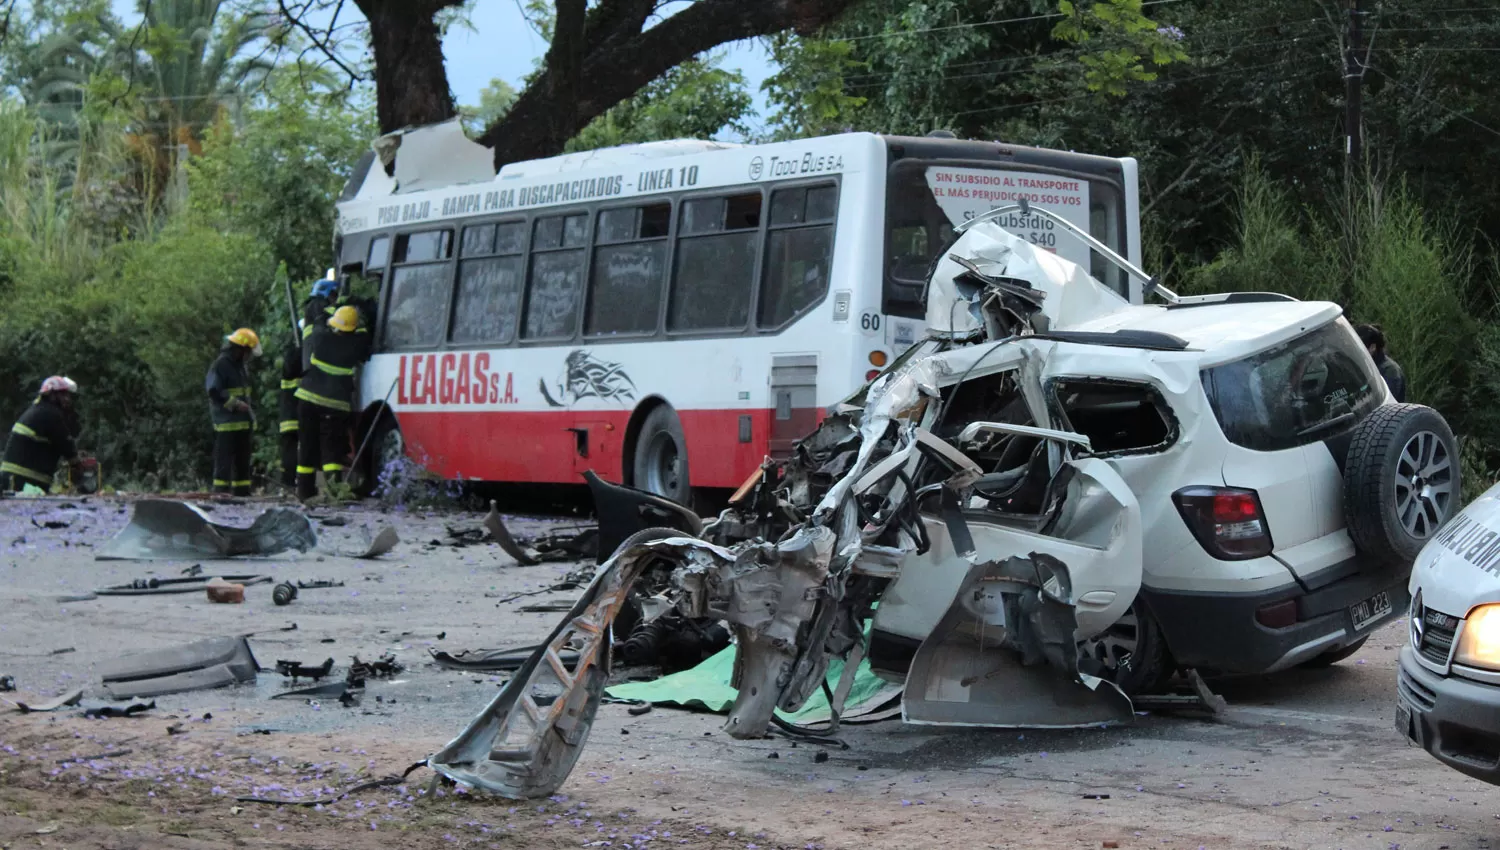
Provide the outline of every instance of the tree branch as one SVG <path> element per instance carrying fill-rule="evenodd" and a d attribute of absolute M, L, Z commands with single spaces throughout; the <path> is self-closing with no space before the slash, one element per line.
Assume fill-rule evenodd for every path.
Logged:
<path fill-rule="evenodd" d="M 682 62 L 721 44 L 791 29 L 805 35 L 828 23 L 850 6 L 855 0 L 701 0 L 656 25 L 640 30 L 649 14 L 638 16 L 645 3 L 627 0 L 608 5 L 611 13 L 593 16 L 599 30 L 588 34 L 585 26 L 568 34 L 562 18 L 565 8 L 572 15 L 583 0 L 556 0 L 558 12 L 557 32 L 544 69 L 505 116 L 487 128 L 478 141 L 494 149 L 496 165 L 555 154 L 589 122 Z M 573 36 L 580 34 L 588 40 L 576 81 L 571 80 Z M 635 31 L 619 25 L 625 20 L 634 20 Z M 564 65 L 553 65 L 554 51 Z M 565 97 L 562 92 L 577 91 L 576 97 Z"/>
<path fill-rule="evenodd" d="M 304 4 L 299 13 L 293 13 L 285 0 L 277 0 L 281 14 L 307 37 L 318 50 L 348 76 L 350 88 L 355 82 L 366 79 L 365 75 L 352 69 L 338 56 L 332 43 L 333 22 L 336 22 L 339 11 L 343 8 L 344 0 L 339 1 L 329 28 L 324 31 L 326 37 L 321 40 L 310 26 L 305 23 L 304 18 L 310 9 L 310 4 Z"/>
<path fill-rule="evenodd" d="M 1224 112 L 1210 135 L 1218 140 L 1204 148 L 1199 148 L 1184 169 L 1158 193 L 1153 192 L 1150 201 L 1140 210 L 1139 217 L 1143 219 L 1147 217 L 1156 204 L 1185 182 L 1194 171 L 1212 154 L 1216 153 L 1231 136 L 1222 135 L 1221 132 L 1241 107 L 1237 104 Z"/>

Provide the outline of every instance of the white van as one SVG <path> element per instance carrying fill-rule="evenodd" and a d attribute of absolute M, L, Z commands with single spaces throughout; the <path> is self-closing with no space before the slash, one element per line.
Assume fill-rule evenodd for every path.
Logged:
<path fill-rule="evenodd" d="M 1413 568 L 1409 588 L 1412 598 L 1408 624 L 1410 643 L 1400 651 L 1396 730 L 1449 766 L 1491 784 L 1500 784 L 1500 485 L 1495 485 L 1445 525 L 1421 552 Z"/>

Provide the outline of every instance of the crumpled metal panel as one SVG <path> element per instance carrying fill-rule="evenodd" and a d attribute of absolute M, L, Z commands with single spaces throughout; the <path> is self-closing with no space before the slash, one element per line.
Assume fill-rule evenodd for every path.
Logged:
<path fill-rule="evenodd" d="M 309 520 L 300 512 L 285 508 L 272 508 L 259 515 L 247 530 L 213 523 L 198 507 L 176 500 L 146 499 L 134 503 L 130 523 L 107 542 L 96 549 L 95 560 L 221 559 L 245 556 L 269 556 L 293 549 L 304 553 L 317 546 L 317 536 Z"/>
<path fill-rule="evenodd" d="M 256 679 L 259 667 L 245 637 L 220 637 L 166 649 L 130 655 L 100 665 L 102 688 L 109 698 L 121 700 L 216 688 Z"/>
<path fill-rule="evenodd" d="M 998 278 L 1012 278 L 1027 281 L 1036 292 L 1043 294 L 1041 313 L 1049 330 L 1061 330 L 1128 307 L 1128 302 L 1103 284 L 1089 276 L 1080 266 L 1037 246 L 991 222 L 982 222 L 965 231 L 936 265 L 927 290 L 926 322 L 929 333 L 937 336 L 963 338 L 985 331 L 982 303 L 984 293 L 978 287 L 959 282 L 968 269 L 953 257 L 964 258 L 982 274 Z"/>
<path fill-rule="evenodd" d="M 1128 722 L 1133 714 L 1130 699 L 1112 683 L 1078 671 L 1077 624 L 1068 569 L 1059 559 L 1040 553 L 974 565 L 949 610 L 914 656 L 904 692 L 903 720 L 913 724 L 1043 728 L 1066 728 Z"/>
<path fill-rule="evenodd" d="M 796 670 L 798 660 L 810 652 L 823 657 L 821 642 L 802 647 L 797 640 L 800 629 L 813 617 L 828 570 L 835 540 L 834 532 L 824 527 L 804 527 L 782 545 L 761 544 L 738 550 L 733 561 L 699 558 L 678 571 L 674 581 L 687 592 L 684 610 L 689 617 L 723 619 L 731 623 L 738 647 L 733 684 L 738 692 L 724 728 L 733 738 L 762 738 L 777 706 L 790 711 L 800 707 L 810 691 L 806 683 L 815 667 L 814 685 L 821 680 L 826 664 L 811 665 L 808 671 Z"/>
<path fill-rule="evenodd" d="M 732 562 L 734 555 L 702 541 L 678 536 L 679 532 L 665 529 L 648 529 L 630 537 L 605 564 L 572 609 L 487 706 L 457 737 L 429 758 L 427 764 L 444 777 L 512 799 L 529 799 L 550 795 L 566 780 L 586 741 L 603 692 L 609 668 L 610 626 L 635 582 L 653 561 L 660 557 L 684 558 L 688 552 L 707 552 Z M 568 653 L 577 653 L 571 664 L 564 659 Z"/>

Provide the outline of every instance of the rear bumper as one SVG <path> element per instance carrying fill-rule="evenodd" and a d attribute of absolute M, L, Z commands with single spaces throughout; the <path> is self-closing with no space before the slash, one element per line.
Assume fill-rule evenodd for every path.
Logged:
<path fill-rule="evenodd" d="M 1397 731 L 1445 764 L 1465 774 L 1492 784 L 1500 784 L 1500 686 L 1484 684 L 1453 676 L 1440 676 L 1418 664 L 1409 645 L 1402 648 L 1400 655 L 1398 689 Z"/>
<path fill-rule="evenodd" d="M 1247 593 L 1198 593 L 1142 587 L 1141 595 L 1152 614 L 1156 617 L 1176 661 L 1183 666 L 1203 668 L 1227 673 L 1256 674 L 1287 669 L 1323 653 L 1347 646 L 1407 610 L 1410 600 L 1405 573 L 1386 573 L 1374 576 L 1357 574 L 1337 580 L 1309 592 L 1293 582 L 1270 590 Z M 1256 621 L 1256 612 L 1263 606 L 1295 599 L 1298 622 L 1286 628 L 1269 628 Z M 1381 592 L 1389 594 L 1390 612 L 1355 631 L 1350 607 Z"/>

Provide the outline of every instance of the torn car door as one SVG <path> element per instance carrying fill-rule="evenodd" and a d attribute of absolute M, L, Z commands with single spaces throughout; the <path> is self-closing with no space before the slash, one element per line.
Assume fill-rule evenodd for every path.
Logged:
<path fill-rule="evenodd" d="M 1139 504 L 1120 476 L 1101 459 L 1066 460 L 1053 482 L 1061 504 L 1038 524 L 982 508 L 977 498 L 963 512 L 978 555 L 974 566 L 952 556 L 950 547 L 934 545 L 926 557 L 911 557 L 886 597 L 913 597 L 912 587 L 924 582 L 948 582 L 955 570 L 964 570 L 962 581 L 935 623 L 930 596 L 925 606 L 888 606 L 884 598 L 877 611 L 874 627 L 916 638 L 924 625 L 931 624 L 912 661 L 906 682 L 904 719 L 915 724 L 1062 727 L 1127 721 L 1131 712 L 1129 700 L 1114 685 L 1081 668 L 1076 644 L 1108 628 L 1128 609 L 1139 589 L 1142 570 L 1142 530 Z M 937 518 L 923 517 L 934 541 L 945 535 L 946 524 Z"/>

